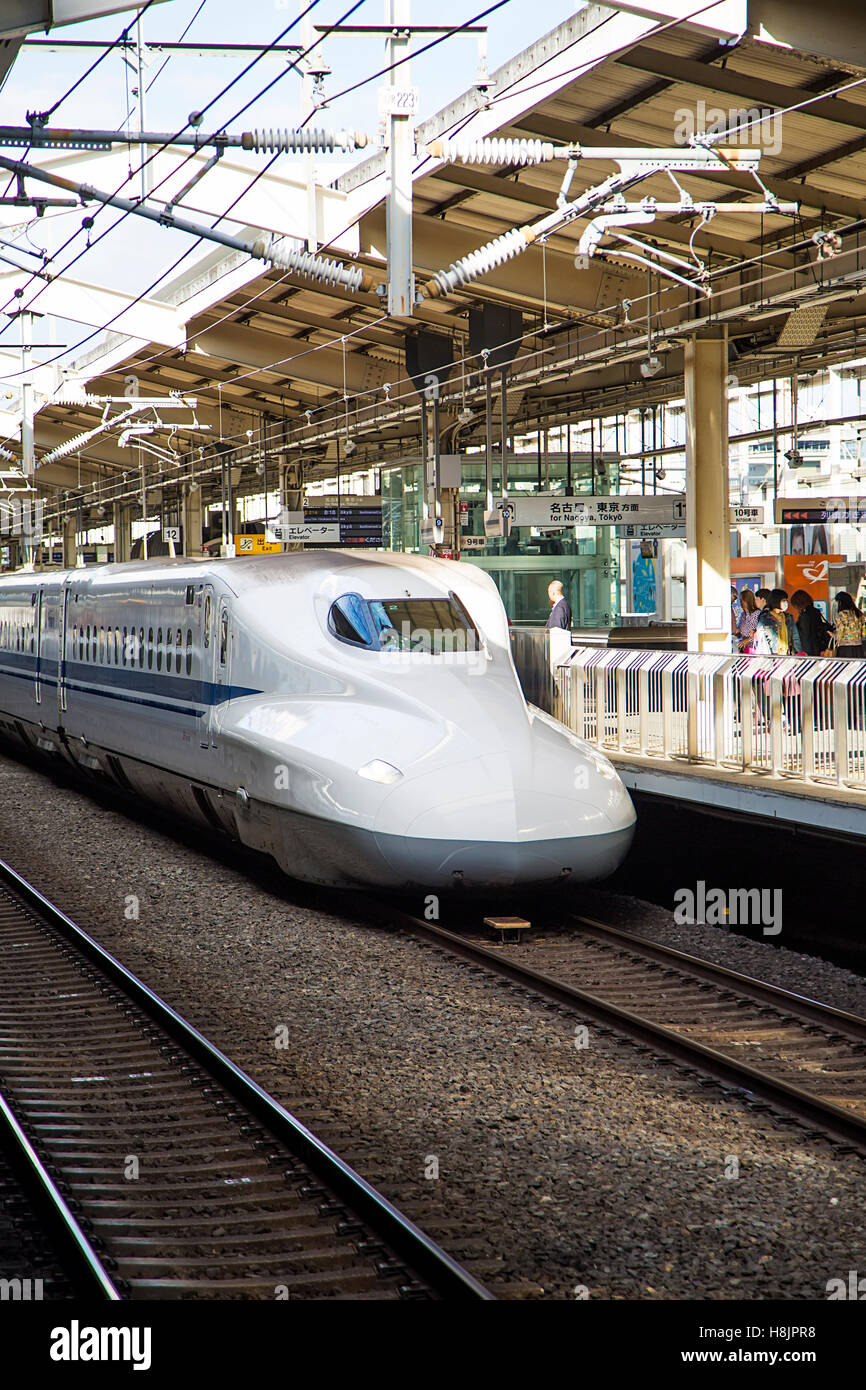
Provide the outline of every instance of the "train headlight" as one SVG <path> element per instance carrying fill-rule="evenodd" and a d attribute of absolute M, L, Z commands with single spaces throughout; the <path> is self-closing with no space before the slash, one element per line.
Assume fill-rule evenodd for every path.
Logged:
<path fill-rule="evenodd" d="M 589 754 L 589 758 L 599 775 L 606 779 L 614 781 L 618 779 L 618 773 L 609 760 L 597 753 L 593 752 Z"/>
<path fill-rule="evenodd" d="M 399 780 L 403 775 L 399 769 L 384 760 L 374 759 L 358 769 L 358 775 L 366 779 L 383 784 L 390 784 Z"/>

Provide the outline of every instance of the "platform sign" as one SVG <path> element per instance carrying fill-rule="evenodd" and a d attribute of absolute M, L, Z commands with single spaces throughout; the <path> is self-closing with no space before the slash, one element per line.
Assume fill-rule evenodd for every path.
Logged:
<path fill-rule="evenodd" d="M 444 537 L 444 519 L 440 517 L 421 519 L 420 528 L 420 537 L 422 544 L 431 545 L 440 544 Z"/>
<path fill-rule="evenodd" d="M 514 521 L 515 504 L 501 501 L 489 510 L 485 510 L 483 517 L 485 536 L 491 538 L 502 538 L 509 535 L 511 527 Z"/>
<path fill-rule="evenodd" d="M 265 535 L 254 533 L 247 534 L 235 533 L 234 540 L 236 555 L 257 555 L 281 552 L 281 543 L 268 541 Z"/>
<path fill-rule="evenodd" d="M 461 551 L 483 551 L 487 546 L 488 542 L 486 536 L 467 536 L 463 535 L 460 540 L 460 547 Z"/>
<path fill-rule="evenodd" d="M 280 527 L 283 542 L 292 543 L 305 543 L 312 542 L 335 545 L 340 543 L 340 529 L 337 523 L 291 523 Z"/>
<path fill-rule="evenodd" d="M 558 495 L 540 495 L 510 499 L 514 514 L 512 523 L 516 526 L 534 526 L 544 528 L 553 528 L 574 525 L 593 526 L 638 524 L 685 524 L 685 498 L 682 494 L 662 496 L 625 495 L 563 497 Z"/>
<path fill-rule="evenodd" d="M 837 524 L 866 525 L 866 496 L 848 496 L 847 497 L 779 498 L 775 504 L 775 520 L 778 525 Z"/>
<path fill-rule="evenodd" d="M 162 539 L 167 542 L 171 541 L 179 544 L 181 537 L 181 531 L 179 526 L 164 526 L 162 529 Z"/>
<path fill-rule="evenodd" d="M 686 534 L 685 524 L 641 523 L 616 527 L 616 539 L 648 539 L 685 538 Z"/>
<path fill-rule="evenodd" d="M 731 505 L 730 510 L 730 522 L 732 526 L 745 524 L 758 525 L 763 525 L 765 521 L 765 507 L 761 505 Z"/>

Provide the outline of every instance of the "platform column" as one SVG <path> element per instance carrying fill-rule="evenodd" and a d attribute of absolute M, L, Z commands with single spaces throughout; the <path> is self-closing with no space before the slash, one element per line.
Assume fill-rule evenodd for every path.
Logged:
<path fill-rule="evenodd" d="M 77 561 L 77 516 L 74 514 L 63 519 L 63 564 L 65 568 L 75 568 Z"/>
<path fill-rule="evenodd" d="M 686 450 L 686 520 L 687 542 L 686 583 L 687 642 L 688 651 L 731 652 L 729 480 L 728 473 L 728 426 L 726 380 L 728 370 L 726 326 L 714 326 L 696 331 L 685 347 Z"/>
<path fill-rule="evenodd" d="M 203 543 L 203 509 L 201 489 L 197 487 L 194 491 L 185 490 L 183 498 L 183 554 L 189 556 L 202 555 Z"/>
<path fill-rule="evenodd" d="M 129 561 L 132 547 L 132 507 L 120 503 L 113 503 L 114 557 L 116 563 Z"/>

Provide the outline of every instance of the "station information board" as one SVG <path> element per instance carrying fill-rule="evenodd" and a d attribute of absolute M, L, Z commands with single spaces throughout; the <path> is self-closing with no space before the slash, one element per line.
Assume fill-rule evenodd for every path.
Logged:
<path fill-rule="evenodd" d="M 860 496 L 843 497 L 779 498 L 775 504 L 775 520 L 778 525 L 810 524 L 843 524 L 866 525 L 866 497 Z"/>
<path fill-rule="evenodd" d="M 572 525 L 599 526 L 649 523 L 668 524 L 683 523 L 685 519 L 685 497 L 680 494 L 667 496 L 621 495 L 572 497 L 548 496 L 513 497 L 508 500 L 513 512 L 512 524 L 516 526 L 554 527 Z"/>
<path fill-rule="evenodd" d="M 382 547 L 382 506 L 380 505 L 343 507 L 338 510 L 337 506 L 309 507 L 304 509 L 304 522 L 338 527 L 339 544 L 354 547 Z"/>

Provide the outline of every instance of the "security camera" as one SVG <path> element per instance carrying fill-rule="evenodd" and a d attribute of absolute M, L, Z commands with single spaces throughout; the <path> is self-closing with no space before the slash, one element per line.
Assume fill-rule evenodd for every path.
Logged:
<path fill-rule="evenodd" d="M 344 452 L 346 456 L 352 456 L 357 450 L 357 445 L 353 439 L 346 439 L 344 445 Z"/>
<path fill-rule="evenodd" d="M 640 363 L 639 369 L 641 374 L 645 379 L 654 377 L 662 370 L 663 364 L 659 357 L 653 355 L 648 357 Z"/>

